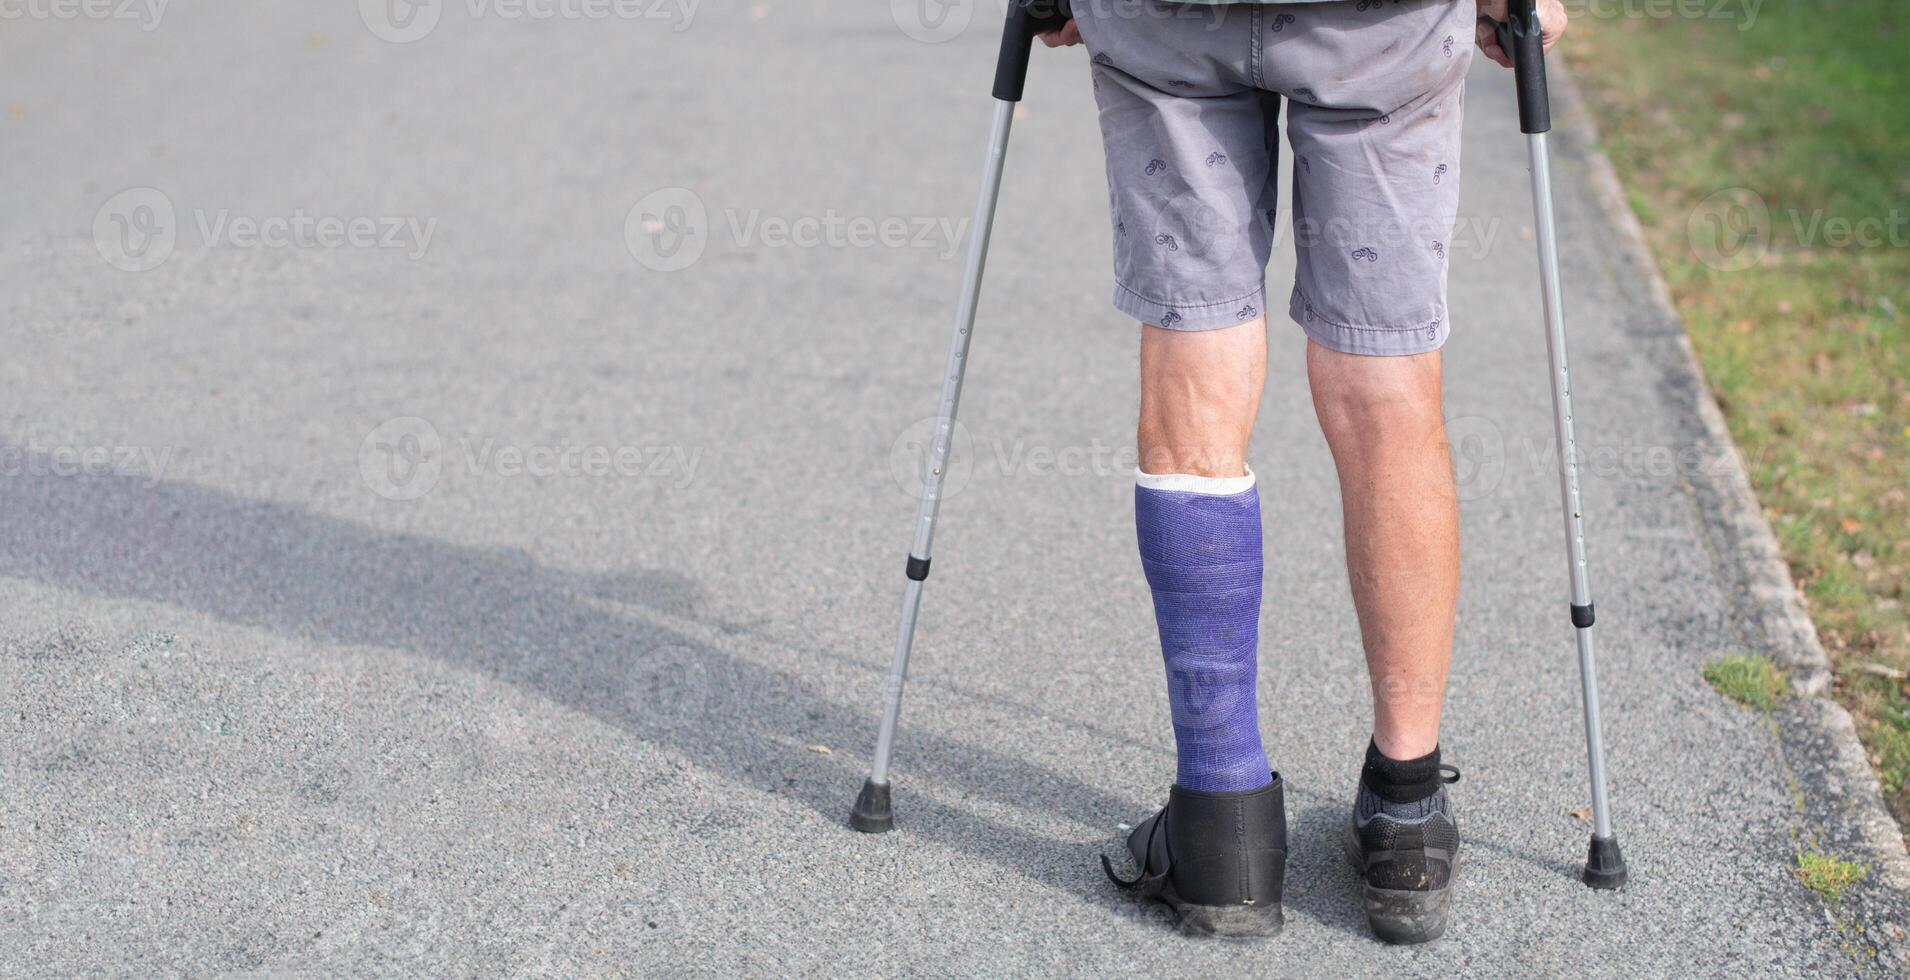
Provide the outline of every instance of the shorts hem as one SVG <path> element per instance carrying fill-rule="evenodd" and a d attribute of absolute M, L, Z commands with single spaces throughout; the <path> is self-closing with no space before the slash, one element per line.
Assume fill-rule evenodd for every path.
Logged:
<path fill-rule="evenodd" d="M 1235 298 L 1200 304 L 1167 304 L 1146 298 L 1131 288 L 1117 281 L 1113 293 L 1113 305 L 1120 311 L 1146 324 L 1177 331 L 1200 331 L 1220 329 L 1245 323 L 1264 315 L 1266 304 L 1266 291 L 1264 285 Z"/>
<path fill-rule="evenodd" d="M 1377 326 L 1340 323 L 1324 317 L 1297 286 L 1290 297 L 1289 316 L 1315 343 L 1341 353 L 1368 356 L 1411 356 L 1441 349 L 1450 335 L 1444 303 L 1437 305 L 1428 316 L 1413 324 Z"/>

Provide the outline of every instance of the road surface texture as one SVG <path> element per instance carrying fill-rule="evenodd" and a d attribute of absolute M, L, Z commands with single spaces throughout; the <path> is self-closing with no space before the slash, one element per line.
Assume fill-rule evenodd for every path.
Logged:
<path fill-rule="evenodd" d="M 895 834 L 863 837 L 844 825 L 872 745 L 915 503 L 916 460 L 936 394 L 984 140 L 998 7 L 968 3 L 933 25 L 902 4 L 403 4 L 178 2 L 110 17 L 41 5 L 0 34 L 0 452 L 0 970 L 9 973 L 848 974 L 1817 975 L 1901 968 L 1902 871 L 1878 848 L 1873 790 L 1847 767 L 1851 743 L 1821 698 L 1759 716 L 1712 693 L 1699 668 L 1730 650 L 1783 651 L 1719 502 L 1731 459 L 1702 421 L 1702 387 L 1602 197 L 1583 135 L 1559 133 L 1557 175 L 1615 814 L 1634 884 L 1616 895 L 1580 886 L 1587 796 L 1526 179 L 1508 75 L 1479 60 L 1468 105 L 1462 228 L 1453 236 L 1449 403 L 1464 488 L 1464 581 L 1445 743 L 1470 858 L 1445 942 L 1399 950 L 1369 940 L 1337 844 L 1371 721 L 1338 537 L 1338 490 L 1304 390 L 1299 328 L 1275 322 L 1270 387 L 1254 441 L 1269 554 L 1260 695 L 1271 757 L 1288 778 L 1293 841 L 1286 934 L 1264 946 L 1201 945 L 1105 882 L 1096 857 L 1163 799 L 1174 763 L 1157 648 L 1130 524 L 1136 330 L 1111 309 L 1103 168 L 1082 51 L 1040 52 L 1009 164 L 958 447 L 898 748 Z M 1832 910 L 1796 882 L 1792 859 L 1807 846 L 1870 862 L 1870 877 Z M 1269 272 L 1274 296 L 1289 288 L 1287 241 Z"/>

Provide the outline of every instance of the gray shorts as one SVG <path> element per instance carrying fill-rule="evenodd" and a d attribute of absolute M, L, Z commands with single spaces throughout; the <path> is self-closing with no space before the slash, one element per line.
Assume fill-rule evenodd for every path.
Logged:
<path fill-rule="evenodd" d="M 1288 313 L 1315 342 L 1353 354 L 1406 355 L 1438 349 L 1447 337 L 1447 245 L 1456 220 L 1464 78 L 1471 59 L 1475 4 L 1461 0 L 1340 0 L 1308 3 L 1199 5 L 1148 0 L 1074 0 L 1075 15 L 1090 56 L 1106 152 L 1114 235 L 1115 306 L 1145 323 L 1178 330 L 1215 329 L 1253 320 L 1266 310 L 1265 271 L 1279 227 L 1277 122 L 1283 97 L 1293 153 L 1291 218 L 1298 263 Z"/>

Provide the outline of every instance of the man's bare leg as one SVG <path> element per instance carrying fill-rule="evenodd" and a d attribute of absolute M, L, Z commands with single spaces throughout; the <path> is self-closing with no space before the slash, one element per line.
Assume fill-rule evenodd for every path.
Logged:
<path fill-rule="evenodd" d="M 1348 355 L 1308 342 L 1307 364 L 1315 410 L 1335 461 L 1341 486 L 1347 568 L 1369 669 L 1374 705 L 1374 742 L 1385 756 L 1402 760 L 1423 757 L 1436 747 L 1450 659 L 1458 582 L 1458 521 L 1456 489 L 1443 426 L 1440 352 L 1390 357 Z"/>

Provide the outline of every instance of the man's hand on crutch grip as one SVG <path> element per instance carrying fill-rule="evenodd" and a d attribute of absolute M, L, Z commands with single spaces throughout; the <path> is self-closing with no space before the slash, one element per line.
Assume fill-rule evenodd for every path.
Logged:
<path fill-rule="evenodd" d="M 1507 19 L 1507 0 L 1476 0 L 1478 15 L 1475 31 L 1475 42 L 1487 58 L 1504 67 L 1514 67 L 1510 53 L 1504 50 L 1497 39 L 1496 26 Z M 1543 36 L 1543 50 L 1549 53 L 1567 28 L 1568 16 L 1561 0 L 1539 0 L 1537 7 Z"/>

